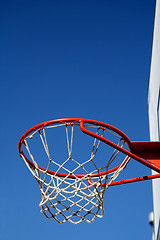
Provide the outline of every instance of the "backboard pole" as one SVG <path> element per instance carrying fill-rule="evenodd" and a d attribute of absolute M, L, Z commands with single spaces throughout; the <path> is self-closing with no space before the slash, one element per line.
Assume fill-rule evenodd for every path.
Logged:
<path fill-rule="evenodd" d="M 156 3 L 155 12 L 154 29 L 153 33 L 152 54 L 151 60 L 150 75 L 149 85 L 148 98 L 148 105 L 149 123 L 150 137 L 150 141 L 158 141 L 160 140 L 159 136 L 160 134 L 159 125 L 160 113 L 159 109 L 160 91 L 160 0 L 157 0 Z M 160 238 L 159 234 L 160 224 L 160 179 L 155 179 L 157 180 L 152 180 L 153 202 L 154 221 L 153 232 L 153 240 L 157 240 Z M 154 170 L 152 170 L 152 174 L 156 174 Z"/>

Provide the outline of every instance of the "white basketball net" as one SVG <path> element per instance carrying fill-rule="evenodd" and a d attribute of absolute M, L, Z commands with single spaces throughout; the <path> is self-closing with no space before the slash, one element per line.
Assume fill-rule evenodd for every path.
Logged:
<path fill-rule="evenodd" d="M 90 158 L 82 162 L 77 161 L 72 155 L 73 149 L 73 139 L 75 126 L 79 128 L 79 123 L 62 123 L 62 124 L 47 126 L 37 130 L 25 138 L 23 143 L 30 158 L 34 165 L 34 167 L 29 164 L 28 163 L 23 155 L 21 155 L 40 186 L 40 190 L 42 195 L 42 199 L 40 203 L 41 211 L 47 218 L 54 218 L 59 223 L 63 223 L 67 221 L 76 224 L 84 220 L 90 223 L 97 217 L 103 217 L 104 213 L 104 207 L 103 203 L 105 191 L 109 186 L 118 176 L 131 158 L 125 156 L 118 169 L 110 174 L 100 175 L 100 172 L 107 171 L 110 165 L 115 159 L 119 155 L 119 151 L 114 150 L 108 160 L 104 160 L 106 165 L 101 168 L 99 168 L 94 160 L 99 148 L 100 148 L 101 142 L 84 134 L 87 137 L 93 141 Z M 46 130 L 62 127 L 65 129 L 66 143 L 68 155 L 64 162 L 59 164 L 58 158 L 56 162 L 54 155 L 52 157 L 49 148 Z M 38 158 L 35 157 L 29 146 L 31 141 L 38 136 L 40 137 L 48 162 L 44 170 L 40 169 L 38 165 Z M 100 130 L 98 126 L 94 126 L 96 133 L 104 137 L 105 132 L 111 132 L 106 129 L 102 129 Z M 118 141 L 117 145 L 123 147 L 125 144 L 120 137 L 116 135 L 116 139 L 118 137 Z M 65 173 L 65 176 L 59 176 L 59 173 Z M 78 172 L 83 175 L 83 177 L 77 176 Z M 52 174 L 48 173 L 51 168 L 53 172 Z M 93 177 L 92 174 L 97 174 L 97 177 Z M 57 150 L 61 152 L 61 149 Z"/>

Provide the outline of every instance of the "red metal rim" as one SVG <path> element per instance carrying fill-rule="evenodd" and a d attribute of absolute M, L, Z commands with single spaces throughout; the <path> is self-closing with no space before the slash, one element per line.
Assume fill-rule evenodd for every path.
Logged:
<path fill-rule="evenodd" d="M 53 125 L 59 123 L 79 123 L 81 131 L 91 136 L 92 137 L 97 137 L 96 134 L 94 134 L 86 129 L 85 130 L 84 123 L 86 123 L 93 124 L 98 126 L 107 128 L 107 129 L 111 130 L 121 136 L 128 145 L 129 149 L 130 149 L 132 143 L 131 142 L 129 139 L 123 132 L 109 124 L 104 123 L 99 121 L 81 118 L 62 118 L 64 119 L 59 119 L 47 121 L 39 124 L 31 128 L 24 133 L 21 137 L 19 141 L 18 146 L 19 153 L 21 157 L 23 156 L 28 163 L 30 165 L 34 168 L 35 167 L 33 163 L 26 157 L 22 149 L 23 144 L 24 140 L 28 135 L 37 130 L 39 130 L 46 126 Z M 90 177 L 98 177 L 99 175 L 103 176 L 102 175 L 108 174 L 113 172 L 119 168 L 119 166 L 116 167 L 107 171 L 95 174 L 91 174 Z M 69 174 L 60 173 L 56 173 L 53 171 L 47 170 L 47 172 L 48 173 L 52 175 L 56 175 L 60 177 L 65 177 Z M 121 148 L 115 144 L 106 139 L 105 140 L 104 142 L 114 148 L 116 148 L 121 151 Z M 82 174 L 77 174 L 75 175 L 70 175 L 67 177 L 72 178 L 76 178 L 74 177 L 82 178 L 86 175 Z M 42 168 L 43 167 L 38 166 L 39 169 L 43 171 L 46 171 L 46 169 Z"/>

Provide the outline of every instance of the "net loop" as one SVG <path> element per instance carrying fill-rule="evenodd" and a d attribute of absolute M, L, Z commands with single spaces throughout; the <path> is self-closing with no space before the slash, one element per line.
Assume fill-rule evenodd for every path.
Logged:
<path fill-rule="evenodd" d="M 91 138 L 81 132 L 78 122 L 66 122 L 56 124 L 43 126 L 27 135 L 23 140 L 23 145 L 26 152 L 21 155 L 31 172 L 37 181 L 39 185 L 42 197 L 40 204 L 41 212 L 48 218 L 54 218 L 59 224 L 68 221 L 74 224 L 80 223 L 84 220 L 89 223 L 93 222 L 96 217 L 102 218 L 104 214 L 104 203 L 103 205 L 105 191 L 115 179 L 119 176 L 120 172 L 124 169 L 130 160 L 130 156 L 123 156 L 123 160 L 120 160 L 120 164 L 112 170 L 108 170 L 120 154 L 120 151 L 111 147 L 111 153 L 106 156 L 105 155 L 103 165 L 100 167 L 102 159 L 101 155 L 97 157 L 101 144 L 105 149 L 107 144 L 103 144 L 98 138 Z M 90 157 L 89 155 L 84 159 L 77 160 L 74 143 L 79 145 L 80 137 L 77 133 L 77 128 L 83 135 L 93 143 L 89 145 Z M 96 135 L 103 137 L 107 134 L 112 136 L 111 138 L 115 137 L 117 142 L 116 144 L 122 148 L 126 145 L 126 141 L 120 136 L 106 127 L 96 126 L 93 124 L 86 124 L 85 127 L 90 129 L 95 132 Z M 62 144 L 60 134 L 65 136 L 65 152 L 65 158 L 62 162 L 55 154 L 56 150 L 62 151 L 63 147 L 58 148 L 56 145 L 59 139 Z M 32 143 L 38 142 L 44 149 L 36 155 L 32 147 Z M 56 130 L 57 128 L 62 133 L 50 135 L 48 134 L 50 130 Z M 50 145 L 50 137 L 55 137 L 55 145 Z M 81 159 L 81 154 L 85 152 L 84 148 L 80 147 L 79 155 Z M 39 160 L 42 159 L 42 163 L 44 167 L 40 167 Z M 78 140 L 74 141 L 76 136 L 78 136 Z M 44 161 L 44 159 L 48 159 L 48 163 Z M 86 148 L 86 143 L 82 140 L 85 146 Z"/>

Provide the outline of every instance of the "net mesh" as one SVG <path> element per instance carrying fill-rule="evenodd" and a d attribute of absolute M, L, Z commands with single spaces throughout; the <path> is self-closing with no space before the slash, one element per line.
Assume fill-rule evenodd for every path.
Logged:
<path fill-rule="evenodd" d="M 63 223 L 67 221 L 76 224 L 84 220 L 89 223 L 93 222 L 96 217 L 103 217 L 104 213 L 104 207 L 103 203 L 105 191 L 109 186 L 118 176 L 130 159 L 128 156 L 122 156 L 122 160 L 118 150 L 112 148 L 107 150 L 103 157 L 101 154 L 107 148 L 106 144 L 101 143 L 101 141 L 90 137 L 84 134 L 81 131 L 77 132 L 77 127 L 80 131 L 78 123 L 63 123 L 61 124 L 47 126 L 33 132 L 24 139 L 23 144 L 26 153 L 21 155 L 35 178 L 39 185 L 42 197 L 40 204 L 41 212 L 48 218 L 54 218 L 59 223 Z M 93 130 L 96 134 L 101 136 L 110 135 L 112 139 L 115 138 L 117 142 L 116 144 L 123 148 L 126 145 L 122 138 L 118 135 L 105 128 L 89 125 L 84 126 Z M 119 155 L 120 166 L 112 172 L 107 172 L 110 166 L 117 158 Z M 77 157 L 75 151 L 79 145 L 78 155 L 82 158 L 76 161 Z M 84 151 L 88 143 L 89 155 Z M 34 164 L 29 164 L 25 157 L 27 154 L 27 158 Z M 87 139 L 87 142 L 81 137 L 82 133 Z M 77 137 L 75 141 L 75 148 L 74 145 L 74 140 L 76 135 Z M 86 161 L 82 160 L 84 154 Z M 55 130 L 50 134 L 49 135 L 50 130 Z M 41 163 L 44 168 L 39 167 Z M 102 144 L 102 151 L 99 150 Z M 39 150 L 41 145 L 43 150 Z M 58 134 L 56 129 L 60 130 Z M 62 134 L 65 140 L 62 140 Z"/>

